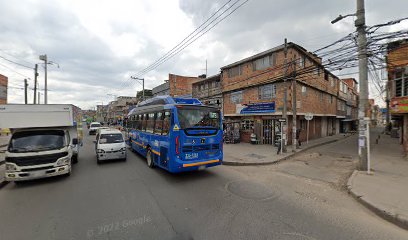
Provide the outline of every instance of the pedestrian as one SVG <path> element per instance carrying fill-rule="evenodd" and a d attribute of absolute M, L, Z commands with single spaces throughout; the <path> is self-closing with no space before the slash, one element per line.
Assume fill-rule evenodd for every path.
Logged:
<path fill-rule="evenodd" d="M 299 148 L 301 147 L 300 135 L 301 129 L 297 129 L 296 132 L 296 138 Z"/>

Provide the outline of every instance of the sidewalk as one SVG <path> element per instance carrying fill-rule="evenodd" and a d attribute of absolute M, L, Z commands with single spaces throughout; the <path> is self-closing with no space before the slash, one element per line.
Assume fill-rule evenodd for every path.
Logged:
<path fill-rule="evenodd" d="M 377 129 L 371 132 L 371 163 L 373 174 L 369 176 L 366 172 L 358 171 L 354 171 L 348 182 L 347 186 L 350 193 L 363 204 L 367 207 L 372 210 L 378 215 L 408 230 L 408 162 L 403 155 L 402 147 L 398 142 L 398 138 L 392 138 L 388 135 L 381 134 L 379 130 Z M 379 144 L 375 144 L 375 140 L 380 133 L 380 137 Z"/>
<path fill-rule="evenodd" d="M 277 155 L 277 147 L 270 145 L 255 145 L 248 143 L 228 144 L 224 144 L 223 147 L 224 157 L 223 164 L 226 165 L 244 166 L 245 165 L 263 165 L 276 163 L 291 157 L 297 154 L 306 150 L 326 144 L 332 143 L 350 136 L 350 134 L 338 134 L 336 135 L 312 140 L 311 139 L 307 145 L 306 142 L 302 142 L 302 149 L 297 149 L 296 153 L 292 153 L 292 147 L 290 146 L 287 147 L 287 153 Z"/>

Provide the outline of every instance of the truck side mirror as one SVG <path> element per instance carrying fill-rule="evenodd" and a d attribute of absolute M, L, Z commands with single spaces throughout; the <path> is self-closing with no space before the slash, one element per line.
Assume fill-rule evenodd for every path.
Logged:
<path fill-rule="evenodd" d="M 78 143 L 78 139 L 77 138 L 73 138 L 72 140 L 72 144 L 75 145 L 79 144 Z"/>

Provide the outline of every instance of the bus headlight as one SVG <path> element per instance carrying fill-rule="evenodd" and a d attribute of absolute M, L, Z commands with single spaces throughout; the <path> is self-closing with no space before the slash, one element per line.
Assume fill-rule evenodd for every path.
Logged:
<path fill-rule="evenodd" d="M 69 164 L 70 160 L 70 159 L 69 157 L 66 157 L 59 159 L 56 164 L 58 166 Z"/>
<path fill-rule="evenodd" d="M 15 164 L 7 163 L 6 163 L 5 167 L 6 171 L 16 171 L 17 169 L 16 165 Z"/>

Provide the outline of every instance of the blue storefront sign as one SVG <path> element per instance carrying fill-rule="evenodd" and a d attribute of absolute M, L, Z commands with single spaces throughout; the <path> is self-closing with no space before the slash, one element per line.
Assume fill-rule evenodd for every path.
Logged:
<path fill-rule="evenodd" d="M 274 113 L 275 111 L 275 102 L 269 102 L 265 103 L 257 103 L 247 104 L 240 112 L 240 114 L 244 114 L 259 113 Z"/>

